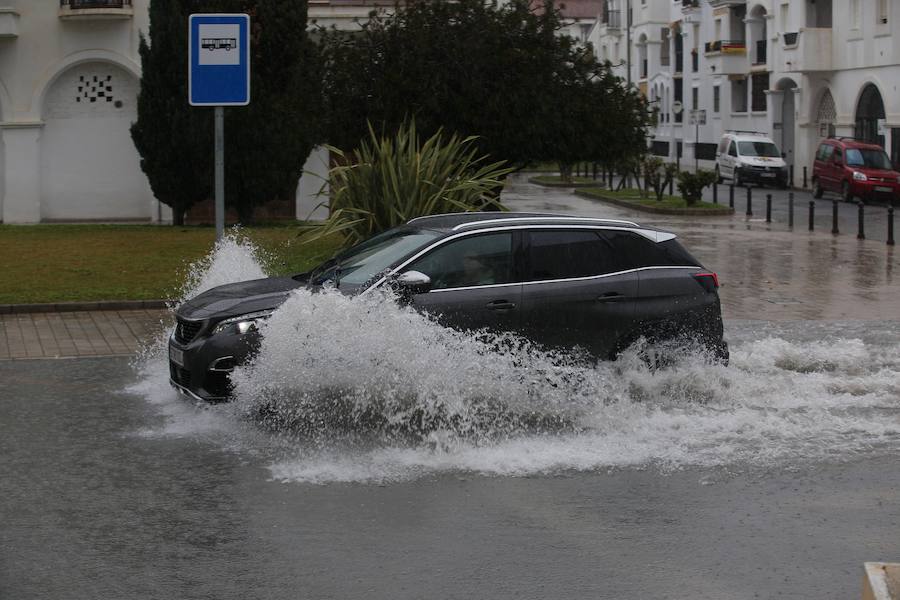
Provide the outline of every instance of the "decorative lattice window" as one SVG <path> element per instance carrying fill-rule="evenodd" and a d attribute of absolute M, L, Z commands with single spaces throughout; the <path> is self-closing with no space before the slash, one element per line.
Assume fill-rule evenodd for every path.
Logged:
<path fill-rule="evenodd" d="M 80 75 L 78 80 L 76 102 L 114 102 L 112 80 L 112 75 Z"/>
<path fill-rule="evenodd" d="M 817 114 L 817 122 L 833 122 L 836 118 L 836 107 L 830 90 L 826 90 L 823 95 L 819 103 Z"/>

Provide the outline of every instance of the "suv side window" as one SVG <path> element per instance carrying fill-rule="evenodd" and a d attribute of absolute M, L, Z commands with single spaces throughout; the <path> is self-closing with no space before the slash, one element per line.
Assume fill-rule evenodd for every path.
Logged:
<path fill-rule="evenodd" d="M 841 148 L 837 147 L 835 147 L 833 151 L 833 158 L 835 162 L 843 162 L 842 152 Z"/>
<path fill-rule="evenodd" d="M 819 159 L 826 161 L 830 160 L 834 151 L 834 147 L 829 144 L 823 144 L 821 148 L 821 158 Z"/>
<path fill-rule="evenodd" d="M 597 230 L 544 230 L 529 232 L 530 240 L 528 254 L 528 262 L 530 269 L 528 280 L 535 281 L 587 277 L 611 273 L 620 269 L 611 245 Z"/>
<path fill-rule="evenodd" d="M 469 236 L 444 244 L 408 266 L 408 270 L 417 270 L 429 276 L 432 281 L 432 289 L 443 289 L 509 283 L 513 281 L 512 233 L 495 233 L 491 234 Z"/>
<path fill-rule="evenodd" d="M 698 261 L 674 239 L 658 243 L 653 242 L 635 233 L 622 231 L 606 231 L 603 235 L 609 240 L 618 258 L 620 265 L 620 270 L 625 270 L 656 266 L 701 266 Z"/>
<path fill-rule="evenodd" d="M 738 156 L 736 148 L 736 142 L 732 141 L 729 147 L 728 155 L 729 154 L 730 156 L 737 157 Z"/>

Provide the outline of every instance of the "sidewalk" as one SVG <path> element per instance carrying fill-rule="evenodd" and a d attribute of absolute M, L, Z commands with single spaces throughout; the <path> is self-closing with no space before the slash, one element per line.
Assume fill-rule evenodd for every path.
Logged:
<path fill-rule="evenodd" d="M 762 218 L 748 218 L 741 214 L 725 217 L 689 217 L 646 214 L 577 196 L 569 189 L 544 188 L 527 182 L 527 174 L 513 177 L 504 191 L 503 200 L 512 210 L 563 213 L 628 220 L 673 231 L 706 267 L 719 273 L 724 319 L 795 320 L 900 320 L 900 251 L 874 240 L 857 241 L 853 235 L 833 236 L 824 228 L 810 233 L 803 226 L 789 232 L 782 224 L 767 225 Z M 38 358 L 125 355 L 133 354 L 143 341 L 164 330 L 172 320 L 169 312 L 161 309 L 5 314 L 0 315 L 0 360 Z"/>
<path fill-rule="evenodd" d="M 159 309 L 143 310 L 84 311 L 72 312 L 6 314 L 0 315 L 0 360 L 13 359 L 102 356 L 135 354 L 141 343 L 164 329 L 162 324 L 170 319 L 168 311 Z"/>

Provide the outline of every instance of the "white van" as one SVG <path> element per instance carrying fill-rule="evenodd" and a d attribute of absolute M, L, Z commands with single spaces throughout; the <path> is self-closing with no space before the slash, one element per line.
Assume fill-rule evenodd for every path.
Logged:
<path fill-rule="evenodd" d="M 717 149 L 715 172 L 720 183 L 725 179 L 731 179 L 735 187 L 750 183 L 774 185 L 785 189 L 788 185 L 788 168 L 777 145 L 764 133 L 744 131 L 727 131 L 722 137 Z"/>

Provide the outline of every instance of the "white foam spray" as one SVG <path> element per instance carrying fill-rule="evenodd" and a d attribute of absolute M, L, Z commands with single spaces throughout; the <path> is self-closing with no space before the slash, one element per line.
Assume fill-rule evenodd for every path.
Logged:
<path fill-rule="evenodd" d="M 637 345 L 614 363 L 594 363 L 563 354 L 546 352 L 512 336 L 471 335 L 449 330 L 384 296 L 347 297 L 333 291 L 315 294 L 298 289 L 264 325 L 262 343 L 255 361 L 235 371 L 236 401 L 220 407 L 191 407 L 167 389 L 165 360 L 145 365 L 133 390 L 166 407 L 167 426 L 147 434 L 201 436 L 233 448 L 264 455 L 276 480 L 318 483 L 402 481 L 437 473 L 468 471 L 497 477 L 615 468 L 655 468 L 665 471 L 688 467 L 779 468 L 824 461 L 840 461 L 900 451 L 900 328 L 878 328 L 878 335 L 841 338 L 841 328 L 822 326 L 824 340 L 808 334 L 817 324 L 805 325 L 805 335 L 769 335 L 759 323 L 731 324 L 731 366 L 718 365 L 693 349 L 667 349 L 676 360 L 659 365 L 646 357 L 655 350 Z M 196 288 L 260 276 L 251 250 L 239 244 L 217 249 L 196 279 Z"/>

